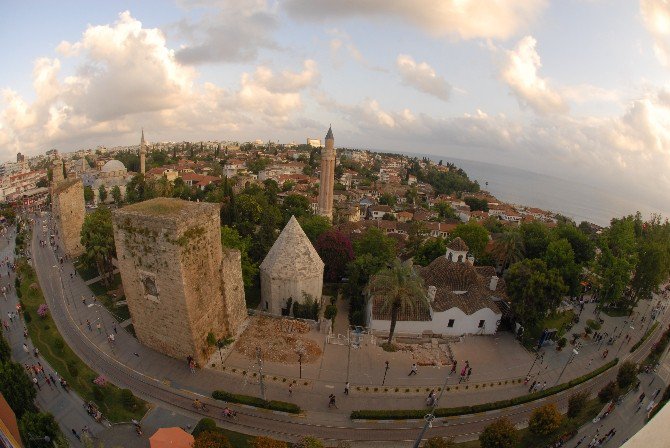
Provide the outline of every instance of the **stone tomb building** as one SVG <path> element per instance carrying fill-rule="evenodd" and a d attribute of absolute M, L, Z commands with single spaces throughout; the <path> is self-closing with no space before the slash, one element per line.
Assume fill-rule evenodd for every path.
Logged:
<path fill-rule="evenodd" d="M 64 252 L 70 257 L 76 257 L 80 255 L 85 251 L 81 243 L 81 230 L 83 225 L 85 214 L 85 208 L 83 186 L 81 179 L 67 179 L 52 184 L 52 213 Z"/>
<path fill-rule="evenodd" d="M 179 359 L 185 359 L 190 355 L 203 366 L 213 348 L 206 342 L 210 331 L 217 339 L 235 334 L 247 316 L 242 278 L 240 252 L 236 250 L 223 250 L 221 242 L 219 208 L 216 204 L 191 202 L 173 198 L 156 198 L 113 211 L 113 223 L 118 262 L 127 302 L 136 334 L 140 342 L 160 352 Z"/>
<path fill-rule="evenodd" d="M 261 290 L 262 309 L 275 315 L 287 314 L 282 310 L 287 310 L 288 299 L 292 299 L 292 303 L 304 303 L 305 293 L 320 303 L 323 286 L 324 264 L 320 257 L 294 216 L 293 216 L 282 231 L 260 266 Z"/>

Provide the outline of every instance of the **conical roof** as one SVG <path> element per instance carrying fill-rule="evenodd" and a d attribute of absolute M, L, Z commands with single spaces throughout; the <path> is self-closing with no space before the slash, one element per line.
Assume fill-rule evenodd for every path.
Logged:
<path fill-rule="evenodd" d="M 329 129 L 327 133 L 325 138 L 326 140 L 330 139 L 334 140 L 334 138 L 332 130 L 332 126 L 329 126 Z"/>
<path fill-rule="evenodd" d="M 274 278 L 291 278 L 302 277 L 308 275 L 313 275 L 318 273 L 323 274 L 324 264 L 317 252 L 293 215 L 280 234 L 260 266 L 261 271 L 267 272 Z"/>

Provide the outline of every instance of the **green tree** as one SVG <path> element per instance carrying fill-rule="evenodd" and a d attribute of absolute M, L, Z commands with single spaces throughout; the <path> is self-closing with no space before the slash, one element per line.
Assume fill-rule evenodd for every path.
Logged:
<path fill-rule="evenodd" d="M 467 245 L 470 252 L 477 258 L 482 257 L 487 244 L 489 240 L 489 233 L 483 226 L 473 221 L 463 224 L 459 224 L 449 236 L 453 238 L 460 237 Z"/>
<path fill-rule="evenodd" d="M 437 238 L 431 238 L 423 242 L 419 247 L 413 259 L 414 263 L 421 266 L 426 266 L 440 256 L 444 256 L 446 252 L 446 243 L 444 239 L 439 237 Z"/>
<path fill-rule="evenodd" d="M 379 229 L 375 227 L 370 227 L 363 233 L 361 237 L 356 240 L 353 245 L 356 258 L 365 254 L 370 254 L 382 261 L 384 263 L 389 263 L 396 257 L 396 241 L 387 236 Z"/>
<path fill-rule="evenodd" d="M 502 223 L 496 216 L 490 216 L 483 221 L 482 220 L 482 224 L 491 234 L 502 233 L 505 231 L 505 227 Z"/>
<path fill-rule="evenodd" d="M 320 235 L 321 235 L 329 229 L 331 228 L 331 224 L 328 218 L 322 216 L 316 215 L 304 215 L 306 216 L 301 216 L 298 220 L 303 230 L 313 244 L 315 244 Z"/>
<path fill-rule="evenodd" d="M 610 381 L 607 385 L 602 388 L 598 393 L 598 397 L 600 402 L 604 404 L 616 399 L 620 396 L 621 392 L 616 382 Z"/>
<path fill-rule="evenodd" d="M 36 411 L 33 402 L 36 396 L 36 392 L 32 382 L 26 373 L 25 368 L 18 363 L 10 362 L 5 362 L 0 364 L 0 391 L 18 418 L 20 418 L 24 413 Z"/>
<path fill-rule="evenodd" d="M 572 419 L 577 417 L 582 411 L 586 405 L 590 394 L 587 390 L 583 392 L 577 392 L 573 394 L 569 397 L 568 406 L 567 416 Z"/>
<path fill-rule="evenodd" d="M 0 363 L 8 362 L 11 361 L 11 348 L 2 333 L 2 331 L 0 328 Z"/>
<path fill-rule="evenodd" d="M 548 268 L 558 270 L 562 278 L 568 289 L 569 295 L 576 295 L 579 291 L 579 281 L 581 269 L 575 261 L 574 252 L 570 244 L 567 239 L 561 239 L 550 242 L 547 248 L 544 258 L 547 264 Z"/>
<path fill-rule="evenodd" d="M 617 383 L 620 389 L 626 389 L 637 380 L 637 364 L 630 361 L 626 361 L 621 365 L 617 374 Z"/>
<path fill-rule="evenodd" d="M 396 205 L 397 201 L 397 197 L 395 195 L 388 193 L 384 193 L 380 196 L 379 200 L 379 204 L 382 205 L 387 205 L 392 207 Z"/>
<path fill-rule="evenodd" d="M 524 252 L 523 239 L 521 235 L 518 231 L 510 231 L 504 233 L 498 238 L 494 240 L 494 244 L 492 254 L 496 262 L 504 269 L 508 268 L 510 265 L 520 261 L 524 258 Z"/>
<path fill-rule="evenodd" d="M 391 267 L 383 269 L 374 276 L 370 281 L 369 288 L 371 296 L 381 296 L 382 300 L 381 307 L 381 311 L 390 311 L 390 326 L 388 340 L 391 344 L 394 333 L 398 317 L 402 311 L 403 314 L 408 310 L 414 310 L 418 308 L 428 308 L 428 304 L 423 284 L 422 278 L 416 274 L 410 264 L 402 263 L 396 259 Z"/>
<path fill-rule="evenodd" d="M 93 189 L 89 186 L 85 186 L 84 189 L 84 198 L 85 202 L 89 203 L 93 202 L 94 198 L 94 193 Z"/>
<path fill-rule="evenodd" d="M 255 281 L 259 271 L 257 263 L 254 263 L 251 259 L 248 252 L 251 245 L 251 240 L 249 237 L 243 238 L 240 236 L 236 229 L 226 226 L 221 226 L 221 242 L 223 246 L 232 249 L 236 249 L 240 251 L 242 272 L 244 284 L 247 287 L 251 287 Z"/>
<path fill-rule="evenodd" d="M 549 269 L 543 260 L 535 259 L 526 259 L 512 265 L 505 274 L 507 292 L 511 302 L 511 307 L 516 317 L 526 329 L 536 330 L 541 321 L 548 312 L 552 312 L 560 302 L 561 297 L 568 291 L 558 271 L 554 269 Z"/>
<path fill-rule="evenodd" d="M 236 196 L 234 204 L 234 218 L 235 226 L 242 235 L 251 235 L 255 230 L 257 225 L 260 221 L 263 210 L 263 206 L 258 197 L 254 195 L 244 193 Z"/>
<path fill-rule="evenodd" d="M 577 264 L 582 264 L 587 263 L 593 260 L 595 256 L 595 245 L 588 235 L 572 224 L 560 224 L 551 232 L 556 239 L 566 239 L 570 244 L 574 253 L 574 259 Z"/>
<path fill-rule="evenodd" d="M 106 206 L 101 206 L 93 212 L 89 213 L 85 216 L 81 231 L 81 243 L 84 248 L 83 260 L 86 265 L 90 267 L 95 267 L 106 285 L 111 284 L 111 279 L 114 268 L 112 260 L 116 255 L 116 250 L 113 231 L 111 211 Z"/>
<path fill-rule="evenodd" d="M 107 200 L 108 194 L 108 193 L 104 185 L 100 185 L 98 189 L 98 194 L 100 202 L 103 203 Z"/>
<path fill-rule="evenodd" d="M 123 202 L 123 197 L 120 189 L 119 186 L 113 186 L 111 190 L 111 194 L 115 204 L 119 207 Z"/>
<path fill-rule="evenodd" d="M 484 430 L 480 433 L 479 440 L 481 448 L 516 448 L 519 440 L 517 431 L 513 423 L 507 418 L 502 417 L 496 420 L 484 428 Z"/>
<path fill-rule="evenodd" d="M 26 448 L 44 448 L 46 445 L 43 438 L 47 437 L 54 442 L 64 439 L 60 431 L 59 427 L 52 414 L 48 413 L 25 412 L 21 417 L 18 423 L 20 433 Z M 37 438 L 42 440 L 35 440 Z"/>
<path fill-rule="evenodd" d="M 373 256 L 372 254 L 367 253 L 357 257 L 348 264 L 346 270 L 349 281 L 346 288 L 350 299 L 350 321 L 352 325 L 365 325 L 365 316 L 364 311 L 366 303 L 363 294 L 365 286 L 368 284 L 370 278 L 382 268 L 387 265 L 387 261 L 381 258 Z"/>
<path fill-rule="evenodd" d="M 544 224 L 537 221 L 526 223 L 524 223 L 519 227 L 523 240 L 526 258 L 543 258 L 547 247 L 550 241 L 550 235 L 548 227 Z"/>
<path fill-rule="evenodd" d="M 471 211 L 482 211 L 487 212 L 489 211 L 488 202 L 486 199 L 481 199 L 473 197 L 468 197 L 463 200 L 465 204 L 469 206 Z"/>
<path fill-rule="evenodd" d="M 559 428 L 564 418 L 557 408 L 555 404 L 551 403 L 542 406 L 534 410 L 532 413 L 528 423 L 529 430 L 534 434 L 543 435 L 547 435 Z"/>
<path fill-rule="evenodd" d="M 284 200 L 282 206 L 282 214 L 284 218 L 284 222 L 288 222 L 292 215 L 298 218 L 309 215 L 311 214 L 310 207 L 310 203 L 308 198 L 304 196 L 296 194 L 289 194 Z"/>
<path fill-rule="evenodd" d="M 439 219 L 460 219 L 456 213 L 449 203 L 445 202 L 437 202 L 433 207 L 434 210 L 438 212 Z"/>
<path fill-rule="evenodd" d="M 652 298 L 652 292 L 667 278 L 670 264 L 670 254 L 668 244 L 668 238 L 666 235 L 663 239 L 655 240 L 651 238 L 643 238 L 638 242 L 637 261 L 631 281 L 631 287 L 635 300 Z"/>

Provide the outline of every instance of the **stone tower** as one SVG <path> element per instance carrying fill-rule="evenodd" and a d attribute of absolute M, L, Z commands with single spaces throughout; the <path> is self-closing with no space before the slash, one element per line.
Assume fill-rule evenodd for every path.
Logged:
<path fill-rule="evenodd" d="M 319 215 L 326 217 L 332 220 L 333 196 L 334 186 L 335 153 L 334 146 L 334 139 L 331 126 L 325 138 L 325 146 L 321 153 L 321 165 L 320 182 L 318 202 L 319 211 Z"/>
<path fill-rule="evenodd" d="M 240 252 L 235 250 L 223 250 L 221 245 L 219 208 L 217 204 L 191 202 L 173 198 L 158 198 L 127 206 L 113 212 L 113 227 L 119 267 L 127 302 L 136 334 L 140 342 L 162 353 L 183 360 L 190 355 L 202 366 L 214 348 L 207 343 L 208 334 L 212 333 L 216 339 L 235 334 L 247 316 L 242 279 Z"/>
<path fill-rule="evenodd" d="M 287 307 L 288 299 L 292 299 L 292 303 L 302 303 L 306 293 L 319 302 L 322 294 L 324 269 L 324 264 L 317 252 L 304 232 L 295 217 L 291 217 L 260 266 L 262 308 L 266 311 L 279 315 Z"/>
<path fill-rule="evenodd" d="M 56 186 L 60 182 L 64 180 L 64 176 L 63 163 L 62 159 L 58 158 L 52 161 L 52 186 Z"/>
<path fill-rule="evenodd" d="M 145 166 L 146 148 L 146 144 L 143 130 L 142 128 L 141 139 L 140 148 L 139 152 L 140 164 L 140 170 L 141 174 L 145 174 Z"/>
<path fill-rule="evenodd" d="M 85 214 L 84 193 L 83 184 L 81 179 L 70 179 L 52 183 L 52 213 L 64 252 L 71 258 L 81 255 L 84 251 L 81 241 L 81 230 L 83 225 Z"/>

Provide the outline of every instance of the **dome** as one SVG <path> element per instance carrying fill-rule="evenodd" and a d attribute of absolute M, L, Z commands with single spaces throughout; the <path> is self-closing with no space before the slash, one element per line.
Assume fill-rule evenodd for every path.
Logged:
<path fill-rule="evenodd" d="M 122 171 L 126 172 L 126 168 L 123 163 L 118 160 L 113 159 L 106 162 L 101 169 L 102 172 L 107 172 L 105 173 L 111 172 Z"/>

